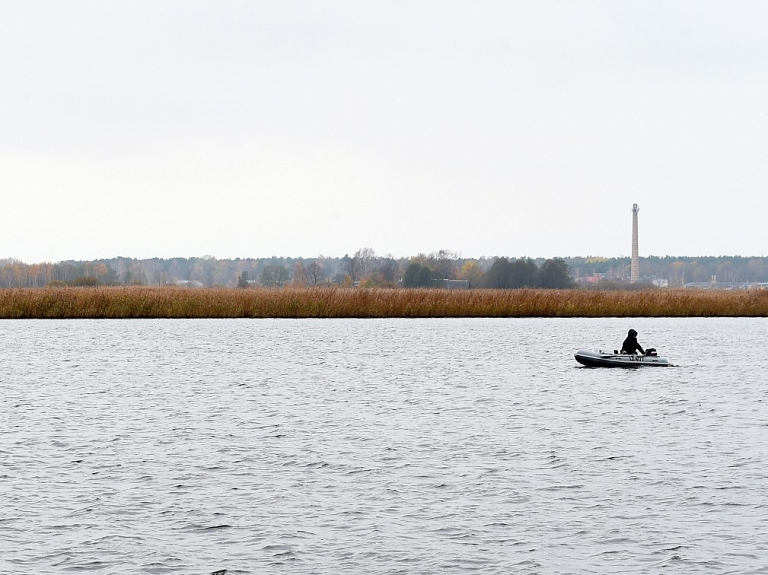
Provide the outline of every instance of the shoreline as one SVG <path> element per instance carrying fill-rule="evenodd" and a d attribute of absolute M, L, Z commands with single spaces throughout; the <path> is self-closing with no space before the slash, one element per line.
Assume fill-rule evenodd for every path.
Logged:
<path fill-rule="evenodd" d="M 123 319 L 274 318 L 294 319 L 305 318 L 400 318 L 539 317 L 543 318 L 674 317 L 768 317 L 768 290 L 736 290 L 732 291 L 665 289 L 631 290 L 555 290 L 533 289 L 497 290 L 388 289 L 384 288 L 303 288 L 259 289 L 211 288 L 195 289 L 174 287 L 119 286 L 115 287 L 19 288 L 0 288 L 0 319 Z"/>

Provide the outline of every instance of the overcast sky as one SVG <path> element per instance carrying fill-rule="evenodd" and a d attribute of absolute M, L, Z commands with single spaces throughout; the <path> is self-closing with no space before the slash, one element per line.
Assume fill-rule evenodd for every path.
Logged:
<path fill-rule="evenodd" d="M 109 257 L 192 257 L 341 256 L 369 246 L 381 255 L 406 256 L 448 249 L 466 256 L 623 256 L 631 253 L 631 206 L 640 204 L 640 255 L 768 255 L 768 2 L 647 1 L 325 1 L 1 1 L 0 6 L 0 255 L 30 262 Z"/>

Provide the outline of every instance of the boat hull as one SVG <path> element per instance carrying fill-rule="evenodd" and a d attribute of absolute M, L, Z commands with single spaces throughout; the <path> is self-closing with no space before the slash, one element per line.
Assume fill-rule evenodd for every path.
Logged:
<path fill-rule="evenodd" d="M 579 350 L 574 355 L 577 362 L 588 367 L 612 367 L 625 368 L 648 367 L 665 367 L 671 365 L 666 358 L 653 355 L 618 354 L 587 350 Z"/>

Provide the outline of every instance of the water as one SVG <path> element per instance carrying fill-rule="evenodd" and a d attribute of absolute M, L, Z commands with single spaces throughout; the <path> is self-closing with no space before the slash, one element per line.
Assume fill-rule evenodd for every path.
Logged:
<path fill-rule="evenodd" d="M 0 321 L 0 496 L 0 572 L 5 573 L 244 573 L 768 573 L 768 412 L 765 381 L 768 323 L 765 319 L 479 320 L 272 320 Z M 642 345 L 655 347 L 678 367 L 610 370 L 579 367 L 572 355 L 577 348 L 618 348 L 629 326 L 639 330 Z"/>

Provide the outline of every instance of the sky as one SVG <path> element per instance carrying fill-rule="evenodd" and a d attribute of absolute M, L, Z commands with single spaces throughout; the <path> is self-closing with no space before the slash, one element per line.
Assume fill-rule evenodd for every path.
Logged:
<path fill-rule="evenodd" d="M 631 204 L 639 204 L 640 256 L 768 255 L 768 3 L 761 1 L 549 1 L 424 0 L 350 1 L 3 0 L 0 40 L 0 257 L 32 262 L 117 257 L 290 257 L 344 256 L 366 246 L 397 258 L 447 249 L 468 257 L 503 255 L 512 257 L 627 256 L 631 253 Z"/>

